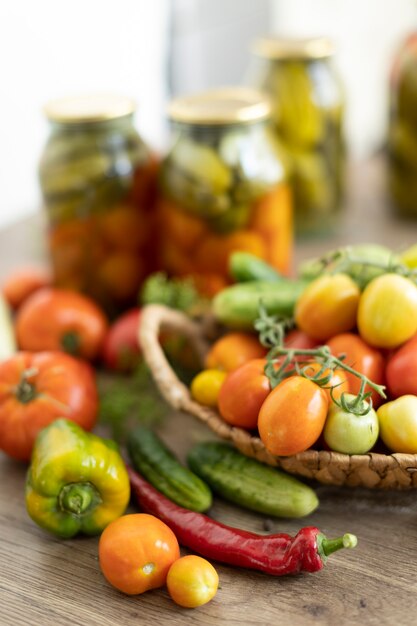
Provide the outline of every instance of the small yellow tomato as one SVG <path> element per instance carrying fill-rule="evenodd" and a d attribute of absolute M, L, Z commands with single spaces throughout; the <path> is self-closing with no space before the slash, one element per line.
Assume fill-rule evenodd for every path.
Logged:
<path fill-rule="evenodd" d="M 417 331 L 417 286 L 410 280 L 397 274 L 387 273 L 376 278 L 369 283 L 363 292 L 359 303 L 357 324 L 361 337 L 370 345 L 382 348 L 395 348 L 411 338 Z"/>
<path fill-rule="evenodd" d="M 191 384 L 191 394 L 194 399 L 201 404 L 211 407 L 216 407 L 217 405 L 220 390 L 227 375 L 227 372 L 214 369 L 207 369 L 199 373 L 193 380 Z"/>
<path fill-rule="evenodd" d="M 360 295 L 359 287 L 348 275 L 340 273 L 332 275 L 322 275 L 309 284 L 300 297 L 295 307 L 295 320 L 299 328 L 311 337 L 319 341 L 325 341 L 333 336 L 350 330 L 355 327 L 357 311 Z"/>
<path fill-rule="evenodd" d="M 417 454 L 417 396 L 411 395 L 404 395 L 390 402 L 383 404 L 377 411 L 380 429 L 380 437 L 388 448 L 394 452 L 399 453 Z"/>
<path fill-rule="evenodd" d="M 217 593 L 219 578 L 216 570 L 209 562 L 201 557 L 193 555 L 189 555 L 181 558 L 174 562 L 169 570 L 166 583 L 171 598 L 179 605 L 186 608 L 195 608 L 203 605 L 210 601 Z"/>

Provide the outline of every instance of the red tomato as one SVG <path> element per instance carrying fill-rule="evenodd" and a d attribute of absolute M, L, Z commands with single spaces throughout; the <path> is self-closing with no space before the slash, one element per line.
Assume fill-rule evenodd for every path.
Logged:
<path fill-rule="evenodd" d="M 258 426 L 260 437 L 266 448 L 271 454 L 281 456 L 289 456 L 305 451 L 314 444 L 322 432 L 326 419 L 329 403 L 328 398 L 324 390 L 311 381 L 300 376 L 293 376 L 282 381 L 267 397 L 260 410 L 258 421 Z"/>
<path fill-rule="evenodd" d="M 87 430 L 91 430 L 95 424 L 98 405 L 97 392 L 92 368 L 86 363 L 60 352 L 40 352 L 35 354 L 28 352 L 20 352 L 0 364 L 0 448 L 9 455 L 20 460 L 29 460 L 37 433 L 51 422 L 62 417 L 72 420 Z"/>
<path fill-rule="evenodd" d="M 388 390 L 391 397 L 396 398 L 405 395 L 413 395 L 417 396 L 417 336 L 415 336 L 402 346 L 394 355 L 389 358 L 385 372 Z"/>
<path fill-rule="evenodd" d="M 360 373 L 366 375 L 369 379 L 378 384 L 384 384 L 385 380 L 385 366 L 384 357 L 378 349 L 371 347 L 362 340 L 359 336 L 352 333 L 343 333 L 333 337 L 327 343 L 334 355 L 338 357 L 342 354 L 346 355 L 344 362 L 351 367 Z M 359 391 L 361 383 L 359 378 L 347 372 L 346 374 L 349 384 L 349 392 L 356 395 Z M 372 397 L 373 407 L 378 407 L 382 401 L 381 397 L 376 391 L 372 391 Z M 367 387 L 365 391 L 370 391 L 371 387 Z"/>
<path fill-rule="evenodd" d="M 80 294 L 67 290 L 44 288 L 36 292 L 28 298 L 19 310 L 16 319 L 16 330 L 18 345 L 23 350 L 35 351 L 52 350 L 62 350 L 76 356 L 92 360 L 96 357 L 101 349 L 108 325 L 104 314 L 92 300 Z"/>
<path fill-rule="evenodd" d="M 103 346 L 102 357 L 105 365 L 108 369 L 125 372 L 133 370 L 140 360 L 141 354 L 138 338 L 138 332 L 140 316 L 140 308 L 134 308 L 120 316 L 110 327 L 105 338 Z"/>
<path fill-rule="evenodd" d="M 298 329 L 294 329 L 289 332 L 285 335 L 284 343 L 285 347 L 289 348 L 300 349 L 311 349 L 315 348 L 318 344 L 317 340 L 314 339 L 302 331 Z"/>
<path fill-rule="evenodd" d="M 40 268 L 28 267 L 23 267 L 12 272 L 6 279 L 3 284 L 2 289 L 3 294 L 10 307 L 15 310 L 19 308 L 24 301 L 33 293 L 39 289 L 50 285 L 51 279 L 49 272 Z"/>
<path fill-rule="evenodd" d="M 250 429 L 256 428 L 259 412 L 262 405 L 271 390 L 268 378 L 264 373 L 264 369 L 266 362 L 264 359 L 256 359 L 248 362 L 237 369 L 229 373 L 221 388 L 218 398 L 218 405 L 220 414 L 226 422 L 232 425 Z"/>

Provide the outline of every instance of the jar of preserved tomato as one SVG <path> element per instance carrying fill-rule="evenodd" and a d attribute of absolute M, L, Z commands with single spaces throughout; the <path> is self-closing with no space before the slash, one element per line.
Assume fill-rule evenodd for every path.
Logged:
<path fill-rule="evenodd" d="M 390 78 L 390 112 L 388 138 L 389 158 L 388 179 L 390 192 L 395 208 L 400 215 L 410 218 L 417 218 L 417 33 L 413 33 L 407 38 L 398 52 L 394 61 Z"/>
<path fill-rule="evenodd" d="M 192 277 L 200 291 L 211 297 L 229 282 L 228 265 L 229 255 L 235 251 L 247 251 L 263 259 L 282 272 L 289 271 L 292 248 L 292 201 L 286 173 L 285 155 L 276 139 L 267 127 L 270 105 L 267 97 L 256 90 L 242 88 L 223 88 L 173 100 L 168 110 L 173 130 L 172 147 L 161 165 L 158 210 L 160 241 L 160 264 L 171 275 Z"/>
<path fill-rule="evenodd" d="M 134 103 L 128 98 L 107 95 L 67 98 L 50 102 L 44 108 L 51 125 L 50 135 L 41 157 L 39 171 L 41 187 L 49 224 L 48 236 L 54 279 L 57 286 L 81 291 L 95 298 L 110 314 L 115 313 L 136 301 L 141 281 L 153 267 L 152 248 L 153 212 L 156 187 L 156 160 L 133 126 Z"/>
<path fill-rule="evenodd" d="M 329 234 L 337 224 L 337 217 L 342 198 L 345 152 L 342 126 L 344 106 L 341 84 L 331 61 L 333 50 L 332 42 L 326 38 L 302 39 L 288 39 L 268 37 L 255 41 L 253 49 L 256 59 L 251 68 L 250 82 L 270 95 L 272 103 L 272 125 L 277 135 L 283 142 L 291 158 L 291 180 L 294 197 L 294 209 L 296 233 L 303 235 Z"/>

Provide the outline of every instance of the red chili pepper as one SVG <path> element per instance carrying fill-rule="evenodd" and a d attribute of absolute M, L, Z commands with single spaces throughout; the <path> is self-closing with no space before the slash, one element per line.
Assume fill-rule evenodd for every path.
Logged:
<path fill-rule="evenodd" d="M 302 572 L 313 572 L 321 570 L 328 555 L 343 547 L 350 548 L 355 546 L 357 542 L 356 536 L 347 534 L 337 539 L 329 540 L 315 527 L 304 527 L 293 537 L 284 533 L 269 535 L 260 535 L 224 525 L 204 515 L 181 507 L 166 498 L 132 469 L 128 467 L 132 491 L 142 511 L 155 516 L 167 524 L 175 534 L 180 544 L 207 558 L 231 565 L 254 569 L 277 576 Z"/>

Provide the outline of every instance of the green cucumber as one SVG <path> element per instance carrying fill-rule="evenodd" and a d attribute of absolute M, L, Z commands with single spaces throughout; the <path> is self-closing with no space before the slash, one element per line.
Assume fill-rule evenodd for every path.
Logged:
<path fill-rule="evenodd" d="M 181 465 L 173 454 L 152 431 L 145 427 L 139 426 L 130 433 L 127 443 L 127 447 L 130 458 L 135 469 L 159 491 L 174 502 L 183 507 L 195 511 L 202 512 L 207 510 L 212 505 L 212 495 L 208 486 L 187 468 Z"/>
<path fill-rule="evenodd" d="M 233 285 L 222 290 L 214 298 L 212 304 L 212 311 L 217 320 L 232 328 L 241 329 L 248 329 L 253 328 L 253 323 L 259 316 L 259 306 L 261 302 L 269 314 L 285 317 L 292 317 L 296 302 L 308 284 L 306 280 L 294 280 L 282 277 L 279 282 L 263 281 L 252 281 Z"/>
<path fill-rule="evenodd" d="M 190 468 L 211 486 L 214 492 L 229 501 L 251 510 L 278 517 L 297 518 L 307 516 L 317 508 L 319 501 L 314 491 L 309 487 L 295 478 L 243 455 L 228 444 L 215 442 L 204 442 L 194 447 L 188 454 L 187 461 Z"/>
<path fill-rule="evenodd" d="M 244 282 L 258 280 L 264 280 L 274 282 L 279 281 L 283 278 L 280 273 L 267 263 L 254 255 L 244 252 L 240 252 L 238 251 L 231 254 L 229 258 L 229 275 L 237 282 Z"/>

